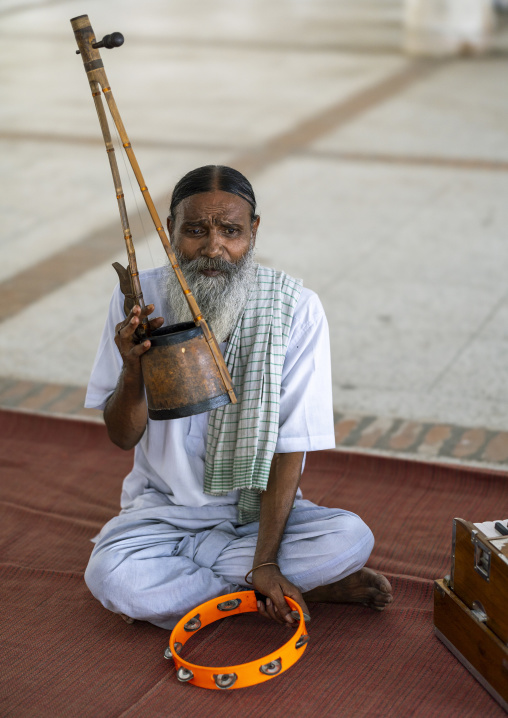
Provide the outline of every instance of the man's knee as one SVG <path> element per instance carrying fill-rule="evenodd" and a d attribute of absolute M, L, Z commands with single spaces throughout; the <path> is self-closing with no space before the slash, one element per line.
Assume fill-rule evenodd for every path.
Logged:
<path fill-rule="evenodd" d="M 351 573 L 363 567 L 371 554 L 374 544 L 374 538 L 370 529 L 360 517 L 352 513 L 343 513 L 330 520 L 329 527 L 329 532 L 323 536 L 320 548 L 322 548 L 322 568 L 327 567 L 332 573 L 339 567 L 340 573 Z"/>
<path fill-rule="evenodd" d="M 298 561 L 295 563 L 296 552 L 290 547 L 286 555 L 288 575 L 302 590 L 307 591 L 318 586 L 329 584 L 361 569 L 368 560 L 374 544 L 374 539 L 371 531 L 362 519 L 355 514 L 342 512 L 338 512 L 334 515 L 328 515 L 324 524 L 321 535 L 312 537 L 309 542 L 305 541 L 297 550 Z"/>
<path fill-rule="evenodd" d="M 117 561 L 112 560 L 113 554 L 107 553 L 97 553 L 94 551 L 91 556 L 84 575 L 84 579 L 87 586 L 95 598 L 108 608 L 110 603 L 114 602 L 114 597 L 110 594 L 115 592 L 115 582 L 111 580 L 117 566 Z M 112 608 L 109 610 L 116 610 Z"/>
<path fill-rule="evenodd" d="M 119 556 L 110 551 L 92 553 L 84 576 L 86 584 L 93 595 L 105 608 L 114 613 L 127 615 L 133 619 L 153 621 L 153 617 L 142 581 L 136 579 L 137 573 L 135 560 L 127 556 Z"/>
<path fill-rule="evenodd" d="M 344 516 L 342 521 L 340 530 L 341 534 L 345 532 L 347 536 L 347 543 L 351 548 L 351 552 L 355 558 L 355 564 L 361 564 L 362 567 L 367 561 L 371 553 L 374 546 L 374 537 L 372 532 L 365 522 L 358 516 L 352 513 Z"/>

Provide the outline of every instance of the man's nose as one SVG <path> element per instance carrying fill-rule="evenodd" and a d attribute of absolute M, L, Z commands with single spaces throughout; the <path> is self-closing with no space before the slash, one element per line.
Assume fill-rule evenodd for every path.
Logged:
<path fill-rule="evenodd" d="M 222 244 L 220 240 L 220 235 L 218 231 L 215 227 L 211 227 L 209 231 L 204 245 L 201 251 L 202 255 L 212 258 L 222 255 Z"/>

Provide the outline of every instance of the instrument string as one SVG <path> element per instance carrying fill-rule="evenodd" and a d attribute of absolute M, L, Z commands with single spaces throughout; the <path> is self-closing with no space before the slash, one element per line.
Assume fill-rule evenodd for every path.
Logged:
<path fill-rule="evenodd" d="M 121 156 L 125 170 L 126 176 L 127 176 L 136 208 L 138 217 L 142 228 L 142 236 L 148 249 L 153 269 L 156 267 L 153 255 L 148 234 L 145 227 L 140 209 L 137 200 L 137 196 L 132 182 L 131 173 L 127 164 L 120 136 L 116 127 L 115 123 L 113 123 L 115 134 L 117 139 L 118 151 Z"/>

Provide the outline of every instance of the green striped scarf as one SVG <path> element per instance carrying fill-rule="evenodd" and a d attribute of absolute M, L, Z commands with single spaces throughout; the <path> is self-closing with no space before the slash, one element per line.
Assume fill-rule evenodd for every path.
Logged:
<path fill-rule="evenodd" d="M 240 488 L 238 519 L 241 524 L 258 520 L 260 511 L 260 493 L 266 490 L 271 464 L 278 437 L 281 378 L 293 315 L 302 287 L 302 282 L 278 271 L 258 265 L 256 280 L 243 313 L 230 337 L 224 357 L 232 378 L 238 400 L 238 404 L 228 404 L 212 411 L 209 418 L 205 469 L 204 492 L 211 495 L 223 495 Z"/>

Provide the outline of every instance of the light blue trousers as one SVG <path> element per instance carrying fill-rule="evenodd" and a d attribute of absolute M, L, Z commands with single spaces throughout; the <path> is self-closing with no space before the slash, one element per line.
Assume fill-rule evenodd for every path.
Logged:
<path fill-rule="evenodd" d="M 236 524 L 237 506 L 222 506 L 186 507 L 166 505 L 123 512 L 105 525 L 98 537 L 85 574 L 85 580 L 92 594 L 109 610 L 152 623 L 166 629 L 172 629 L 183 615 L 204 601 L 246 588 L 244 577 L 252 566 L 259 526 L 257 522 L 240 526 Z M 291 512 L 280 547 L 278 560 L 282 573 L 303 592 L 341 579 L 363 568 L 372 550 L 374 541 L 371 531 L 358 516 L 348 511 L 321 507 L 300 498 Z"/>

